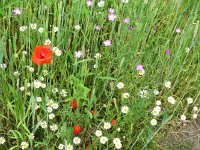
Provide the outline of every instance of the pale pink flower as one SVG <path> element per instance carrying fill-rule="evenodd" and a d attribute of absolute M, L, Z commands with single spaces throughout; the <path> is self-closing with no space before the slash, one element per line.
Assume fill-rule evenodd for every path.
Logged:
<path fill-rule="evenodd" d="M 75 52 L 74 55 L 75 58 L 80 58 L 82 56 L 82 52 L 79 50 Z"/>
<path fill-rule="evenodd" d="M 104 46 L 107 47 L 112 45 L 111 41 L 110 40 L 106 40 L 105 42 L 104 40 Z"/>
<path fill-rule="evenodd" d="M 116 15 L 114 14 L 109 14 L 108 17 L 109 22 L 110 21 L 114 21 L 116 19 Z"/>

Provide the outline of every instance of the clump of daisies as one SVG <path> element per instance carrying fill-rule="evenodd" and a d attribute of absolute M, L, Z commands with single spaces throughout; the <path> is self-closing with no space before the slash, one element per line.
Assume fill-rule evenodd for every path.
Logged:
<path fill-rule="evenodd" d="M 122 147 L 121 140 L 118 138 L 114 138 L 113 141 L 114 144 L 116 149 L 121 149 Z"/>

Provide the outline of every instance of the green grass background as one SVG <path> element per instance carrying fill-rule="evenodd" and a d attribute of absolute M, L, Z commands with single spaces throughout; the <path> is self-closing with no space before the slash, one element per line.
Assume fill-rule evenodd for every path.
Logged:
<path fill-rule="evenodd" d="M 186 97 L 192 97 L 195 101 L 194 105 L 198 105 L 200 96 L 200 50 L 199 33 L 200 1 L 196 0 L 156 0 L 150 1 L 146 4 L 140 0 L 129 0 L 129 4 L 124 4 L 120 1 L 106 0 L 104 8 L 99 8 L 96 4 L 91 8 L 87 8 L 84 0 L 26 0 L 22 1 L 12 0 L 1 0 L 0 5 L 0 63 L 6 63 L 8 68 L 0 70 L 0 136 L 4 136 L 7 140 L 7 144 L 0 146 L 0 149 L 18 149 L 21 142 L 25 140 L 30 142 L 30 149 L 44 149 L 53 150 L 59 143 L 65 140 L 71 143 L 73 137 L 71 133 L 73 125 L 78 123 L 84 128 L 81 136 L 84 142 L 80 147 L 75 147 L 82 150 L 87 141 L 92 141 L 91 149 L 113 149 L 112 138 L 117 137 L 122 137 L 123 149 L 132 149 L 136 150 L 145 149 L 165 149 L 159 142 L 160 137 L 168 130 L 164 126 L 169 123 L 171 119 L 178 120 L 184 111 L 190 117 L 192 106 L 187 106 Z M 46 101 L 52 98 L 59 103 L 59 110 L 56 111 L 56 119 L 59 126 L 59 130 L 57 134 L 50 131 L 39 128 L 37 123 L 41 119 L 47 119 L 46 104 L 44 100 L 38 113 L 33 110 L 36 96 L 40 96 Z M 32 63 L 31 59 L 35 45 L 42 45 L 46 39 L 50 39 L 53 46 L 59 47 L 63 51 L 63 55 L 60 58 L 55 56 L 51 65 L 45 65 L 38 67 Z M 104 133 L 109 139 L 108 145 L 102 146 L 99 141 L 94 134 L 100 122 L 109 121 L 114 118 L 117 118 L 118 122 L 117 126 L 112 128 L 112 130 Z M 47 85 L 47 89 L 37 90 L 32 87 L 29 89 L 25 88 L 25 92 L 20 92 L 19 88 L 36 79 L 41 76 L 44 69 L 47 69 L 49 73 L 45 78 Z M 155 127 L 151 127 L 150 122 L 152 118 L 150 111 L 154 106 L 157 99 L 161 99 L 163 111 L 158 118 L 158 125 Z M 27 30 L 23 32 L 19 32 L 19 27 L 23 25 L 29 26 L 30 23 L 36 23 L 38 27 L 45 27 L 45 32 L 41 34 L 36 30 Z M 157 88 L 161 93 L 157 98 L 150 91 L 147 99 L 142 99 L 138 96 L 138 92 L 145 88 L 151 91 Z M 68 94 L 67 98 L 62 98 L 58 95 L 53 95 L 51 90 L 56 87 L 67 90 Z M 116 12 L 117 18 L 115 22 L 108 22 L 107 17 L 109 8 L 114 8 Z M 81 108 L 75 112 L 71 110 L 69 101 L 74 98 L 77 99 Z M 145 76 L 141 77 L 137 75 L 135 68 L 137 64 L 143 64 L 145 71 Z M 94 70 L 93 66 L 95 62 L 94 56 L 97 52 L 101 53 L 102 57 L 98 62 L 98 68 Z M 120 113 L 121 107 L 125 104 L 129 106 L 131 112 L 124 116 Z M 74 59 L 74 52 L 79 49 L 82 50 L 84 58 L 79 60 Z M 176 106 L 171 106 L 167 101 L 167 96 L 173 95 L 177 101 Z M 121 22 L 125 17 L 129 17 L 133 30 L 127 30 L 128 25 Z M 125 89 L 121 91 L 116 89 L 116 83 L 120 81 L 125 82 Z M 13 16 L 13 9 L 18 7 L 23 10 L 22 15 L 18 16 Z M 168 80 L 172 82 L 172 88 L 168 91 L 163 87 L 163 83 Z M 103 47 L 103 41 L 108 39 L 112 40 L 112 46 L 108 48 Z M 128 100 L 121 100 L 121 94 L 124 92 L 129 92 L 131 96 Z M 35 70 L 34 73 L 27 72 L 26 65 L 34 66 Z M 52 26 L 57 26 L 59 29 L 58 33 L 52 32 Z M 82 27 L 80 31 L 75 31 L 74 26 L 78 24 Z M 29 134 L 34 132 L 36 137 L 35 140 L 31 140 Z M 93 107 L 96 111 L 96 115 L 92 117 L 90 111 Z M 176 28 L 182 28 L 181 34 L 174 33 Z M 95 31 L 95 25 L 99 25 L 102 27 L 100 31 Z M 168 55 L 165 54 L 165 49 L 170 49 L 172 54 Z M 13 75 L 14 71 L 20 72 L 20 76 L 16 77 Z M 22 51 L 28 51 L 26 57 L 22 56 Z M 189 53 L 185 52 L 187 47 L 191 49 Z M 120 132 L 115 131 L 119 126 L 122 131 Z M 30 91 L 30 96 L 25 93 Z M 127 137 L 123 140 L 122 135 Z M 13 55 L 18 54 L 17 58 Z M 50 120 L 49 123 L 55 122 Z M 106 107 L 102 106 L 106 103 Z M 90 93 L 89 97 L 86 95 Z"/>

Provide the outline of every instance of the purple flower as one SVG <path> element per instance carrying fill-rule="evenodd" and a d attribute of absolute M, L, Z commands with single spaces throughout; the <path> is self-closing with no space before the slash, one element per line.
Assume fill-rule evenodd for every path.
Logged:
<path fill-rule="evenodd" d="M 176 31 L 176 33 L 181 33 L 183 31 L 179 28 L 177 28 Z"/>
<path fill-rule="evenodd" d="M 92 6 L 92 0 L 87 0 L 86 3 L 88 7 Z"/>
<path fill-rule="evenodd" d="M 129 21 L 129 18 L 126 18 L 122 21 L 125 23 L 129 23 L 130 19 Z"/>
<path fill-rule="evenodd" d="M 128 26 L 128 30 L 132 30 L 134 28 L 132 26 Z"/>
<path fill-rule="evenodd" d="M 110 40 L 106 40 L 105 42 L 104 40 L 104 46 L 107 47 L 112 45 L 111 41 Z"/>
<path fill-rule="evenodd" d="M 164 52 L 166 52 L 166 54 L 170 54 L 172 52 L 168 49 Z"/>
<path fill-rule="evenodd" d="M 74 56 L 76 58 L 80 58 L 82 56 L 82 52 L 79 50 L 77 51 L 75 51 Z"/>
<path fill-rule="evenodd" d="M 136 66 L 136 70 L 139 71 L 140 70 L 144 70 L 143 65 L 139 64 L 137 65 Z"/>
<path fill-rule="evenodd" d="M 21 9 L 17 8 L 16 7 L 13 11 L 14 15 L 21 15 L 22 11 Z"/>
<path fill-rule="evenodd" d="M 116 19 L 116 15 L 114 14 L 109 14 L 108 17 L 109 22 L 110 21 L 114 21 Z"/>
<path fill-rule="evenodd" d="M 100 30 L 101 28 L 99 25 L 95 27 L 96 30 Z"/>
<path fill-rule="evenodd" d="M 111 14 L 114 14 L 115 13 L 113 8 L 111 8 L 107 11 Z"/>

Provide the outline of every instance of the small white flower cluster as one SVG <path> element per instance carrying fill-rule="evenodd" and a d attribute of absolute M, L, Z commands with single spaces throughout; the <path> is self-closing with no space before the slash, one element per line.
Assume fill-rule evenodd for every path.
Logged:
<path fill-rule="evenodd" d="M 6 141 L 4 137 L 0 137 L 0 145 L 3 145 Z"/>
<path fill-rule="evenodd" d="M 139 96 L 142 98 L 146 98 L 148 94 L 148 91 L 147 90 L 143 90 L 139 92 Z"/>
<path fill-rule="evenodd" d="M 117 149 L 121 149 L 122 147 L 121 140 L 118 138 L 114 138 L 113 142 L 116 148 Z"/>
<path fill-rule="evenodd" d="M 7 64 L 0 64 L 0 68 L 3 69 L 7 68 Z"/>
<path fill-rule="evenodd" d="M 39 33 L 43 33 L 45 29 L 42 27 L 37 28 L 37 24 L 35 23 L 30 23 L 29 28 L 33 30 L 39 29 L 38 30 Z M 19 30 L 22 32 L 25 32 L 23 31 L 27 30 L 28 27 L 26 26 L 20 26 Z M 59 28 L 57 27 L 53 27 L 53 31 L 56 32 L 60 31 L 59 30 Z"/>
<path fill-rule="evenodd" d="M 46 84 L 41 82 L 38 80 L 34 80 L 34 84 L 33 82 L 34 88 L 36 88 L 37 89 L 41 87 L 42 88 L 46 88 Z"/>
<path fill-rule="evenodd" d="M 98 61 L 101 57 L 101 54 L 100 53 L 96 53 L 94 57 L 96 59 L 96 63 L 93 65 L 93 69 L 94 67 L 95 69 L 98 68 Z"/>
<path fill-rule="evenodd" d="M 100 130 L 96 130 L 95 135 L 98 137 L 100 137 L 100 141 L 103 145 L 104 144 L 108 141 L 108 138 L 104 136 L 102 136 L 102 131 Z M 109 125 L 106 123 L 104 123 L 104 128 L 108 129 L 107 128 L 107 126 L 110 126 L 111 128 L 111 125 Z M 105 128 L 105 126 L 106 126 L 106 127 Z"/>

